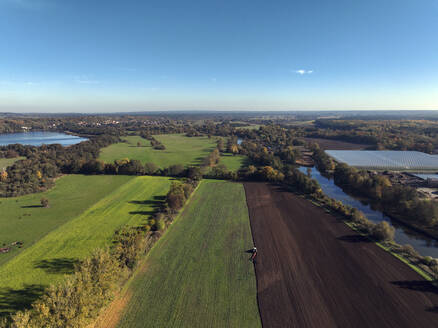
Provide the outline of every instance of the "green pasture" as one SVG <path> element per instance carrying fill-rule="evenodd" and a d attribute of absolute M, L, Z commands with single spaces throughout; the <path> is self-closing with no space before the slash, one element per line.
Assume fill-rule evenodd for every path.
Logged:
<path fill-rule="evenodd" d="M 177 164 L 181 164 L 185 166 L 192 165 L 199 165 L 205 157 L 216 147 L 216 139 L 205 137 L 187 137 L 182 134 L 166 134 L 153 136 L 167 148 L 164 150 L 156 150 L 152 148 L 149 141 L 138 136 L 132 136 L 124 137 L 125 142 L 114 144 L 107 147 L 101 150 L 100 159 L 107 163 L 116 160 L 126 158 L 140 160 L 143 164 L 148 162 L 155 163 L 158 167 L 163 168 Z M 141 146 L 136 146 L 139 141 Z"/>
<path fill-rule="evenodd" d="M 241 184 L 229 182 L 204 180 L 182 213 L 166 234 L 162 237 L 151 251 L 136 275 L 124 291 L 129 299 L 119 323 L 120 327 L 261 327 L 256 296 L 256 284 L 253 266 L 245 250 L 253 247 L 244 190 Z"/>
<path fill-rule="evenodd" d="M 246 166 L 248 162 L 248 158 L 246 156 L 242 155 L 234 155 L 227 153 L 221 155 L 219 163 L 219 164 L 223 164 L 230 171 L 237 171 L 241 168 Z"/>
<path fill-rule="evenodd" d="M 54 187 L 48 191 L 41 193 L 32 194 L 13 198 L 0 198 L 0 247 L 6 247 L 12 243 L 18 241 L 23 242 L 22 248 L 12 247 L 10 253 L 0 254 L 0 266 L 2 265 L 24 250 L 32 245 L 48 233 L 77 216 L 101 199 L 128 181 L 133 177 L 125 176 L 98 176 L 68 175 L 58 179 Z M 49 200 L 49 208 L 41 208 L 40 201 L 43 196 Z"/>
<path fill-rule="evenodd" d="M 25 157 L 16 157 L 14 158 L 0 158 L 0 171 L 7 168 L 7 167 L 12 165 L 13 164 L 17 161 L 20 160 L 25 159 Z"/>
<path fill-rule="evenodd" d="M 169 178 L 157 177 L 136 177 L 117 188 L 107 196 L 97 202 L 81 214 L 62 225 L 45 236 L 36 243 L 0 267 L 0 314 L 20 309 L 36 298 L 44 287 L 62 280 L 64 275 L 73 272 L 75 262 L 87 256 L 95 249 L 110 245 L 115 230 L 125 225 L 133 226 L 142 223 L 164 199 L 171 182 Z"/>

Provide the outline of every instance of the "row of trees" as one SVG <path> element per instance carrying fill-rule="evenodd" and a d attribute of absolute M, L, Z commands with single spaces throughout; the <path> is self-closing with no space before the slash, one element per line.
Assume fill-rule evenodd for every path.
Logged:
<path fill-rule="evenodd" d="M 381 120 L 377 121 L 369 120 L 322 119 L 315 121 L 314 127 L 305 130 L 306 136 L 341 140 L 351 142 L 371 145 L 375 149 L 414 150 L 431 153 L 438 147 L 438 123 L 435 121 L 430 121 L 424 120 L 420 121 L 410 120 Z"/>
<path fill-rule="evenodd" d="M 334 174 L 334 180 L 336 184 L 349 191 L 376 202 L 386 212 L 404 221 L 417 227 L 438 229 L 438 203 L 432 201 L 419 198 L 418 194 L 414 188 L 399 184 L 393 185 L 387 177 L 381 175 L 373 174 L 367 171 L 350 167 L 342 163 L 337 165 Z"/>

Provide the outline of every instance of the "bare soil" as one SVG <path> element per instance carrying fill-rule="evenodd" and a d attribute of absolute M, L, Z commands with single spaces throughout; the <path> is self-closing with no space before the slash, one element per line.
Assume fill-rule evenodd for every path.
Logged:
<path fill-rule="evenodd" d="M 305 141 L 318 143 L 321 149 L 328 150 L 360 150 L 369 148 L 372 145 L 364 144 L 359 144 L 347 142 L 339 140 L 328 139 L 320 138 L 304 138 Z"/>
<path fill-rule="evenodd" d="M 256 268 L 258 300 L 263 327 L 356 327 L 438 327 L 438 290 L 414 271 L 393 256 L 354 232 L 343 223 L 310 202 L 279 187 L 261 183 L 245 183 L 245 187 L 253 237 L 258 250 Z"/>

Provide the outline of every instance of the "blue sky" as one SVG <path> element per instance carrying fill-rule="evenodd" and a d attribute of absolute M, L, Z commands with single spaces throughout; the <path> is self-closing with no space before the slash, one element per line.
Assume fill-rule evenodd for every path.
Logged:
<path fill-rule="evenodd" d="M 0 111 L 65 111 L 94 112 L 181 109 L 248 110 L 364 109 L 438 109 L 438 0 L 371 0 L 363 1 L 341 0 L 238 1 L 188 0 L 122 1 L 104 0 L 0 0 Z"/>

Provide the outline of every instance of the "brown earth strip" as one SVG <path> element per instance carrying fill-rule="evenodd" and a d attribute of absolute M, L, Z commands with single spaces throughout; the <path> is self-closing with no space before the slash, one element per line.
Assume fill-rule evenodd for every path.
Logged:
<path fill-rule="evenodd" d="M 88 328 L 115 328 L 117 325 L 124 310 L 132 296 L 132 291 L 128 291 L 116 296 L 115 300 L 110 304 L 98 318 L 94 324 Z"/>
<path fill-rule="evenodd" d="M 369 148 L 372 145 L 364 144 L 360 144 L 352 143 L 344 141 L 331 139 L 317 138 L 304 138 L 305 141 L 310 142 L 318 143 L 321 149 L 328 150 L 360 150 Z"/>
<path fill-rule="evenodd" d="M 363 238 L 354 232 L 343 223 L 308 201 L 278 187 L 262 183 L 244 183 L 250 215 L 252 233 L 258 250 L 256 268 L 258 299 L 263 327 L 319 327 L 438 327 L 438 290 L 407 266 L 388 253 Z"/>

